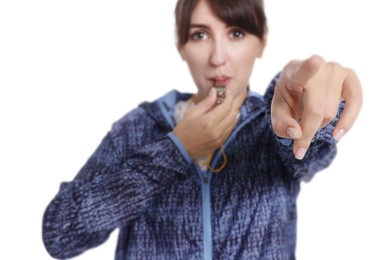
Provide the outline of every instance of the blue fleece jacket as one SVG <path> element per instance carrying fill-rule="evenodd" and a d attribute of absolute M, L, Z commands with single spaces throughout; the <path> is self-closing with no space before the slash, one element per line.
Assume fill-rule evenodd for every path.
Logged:
<path fill-rule="evenodd" d="M 300 161 L 294 158 L 291 141 L 275 136 L 270 124 L 270 106 L 277 77 L 275 77 L 264 96 L 250 92 L 242 108 L 238 123 L 223 146 L 229 162 L 220 173 L 204 172 L 192 160 L 172 131 L 175 125 L 173 117 L 174 106 L 178 101 L 189 99 L 190 95 L 172 91 L 154 102 L 142 104 L 115 123 L 94 153 L 71 182 L 62 183 L 59 192 L 46 208 L 43 221 L 43 241 L 50 255 L 59 259 L 71 258 L 104 242 L 115 228 L 120 228 L 115 260 L 136 259 L 290 259 L 295 259 L 296 231 L 296 202 L 302 180 L 310 180 L 313 175 L 330 164 L 336 153 L 335 141 L 331 135 L 337 119 L 318 131 L 304 159 Z M 216 168 L 223 163 L 221 151 L 217 149 L 211 165 Z"/>

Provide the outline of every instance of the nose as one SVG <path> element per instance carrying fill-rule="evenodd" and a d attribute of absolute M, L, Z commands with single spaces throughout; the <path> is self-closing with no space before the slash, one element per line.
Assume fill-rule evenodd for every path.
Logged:
<path fill-rule="evenodd" d="M 219 39 L 215 39 L 211 47 L 210 62 L 211 65 L 216 67 L 221 66 L 225 64 L 227 60 L 227 45 L 223 40 Z"/>

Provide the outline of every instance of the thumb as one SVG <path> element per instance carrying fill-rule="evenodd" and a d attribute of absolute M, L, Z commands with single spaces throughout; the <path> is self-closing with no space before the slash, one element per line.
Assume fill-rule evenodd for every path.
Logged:
<path fill-rule="evenodd" d="M 189 112 L 189 116 L 193 117 L 197 117 L 201 115 L 206 113 L 212 109 L 216 103 L 217 99 L 216 93 L 216 89 L 213 87 L 210 91 L 208 96 L 202 100 Z"/>
<path fill-rule="evenodd" d="M 283 98 L 278 95 L 278 89 L 275 92 L 274 98 L 271 105 L 271 121 L 273 129 L 276 135 L 283 138 L 297 139 L 301 138 L 302 134 L 302 130 L 298 122 L 293 116 L 291 108 L 288 104 Z"/>
<path fill-rule="evenodd" d="M 288 115 L 285 115 L 285 116 L 277 118 L 276 120 L 273 120 L 272 124 L 274 131 L 276 135 L 283 138 L 294 139 L 300 139 L 302 136 L 302 130 L 298 122 L 294 119 Z"/>

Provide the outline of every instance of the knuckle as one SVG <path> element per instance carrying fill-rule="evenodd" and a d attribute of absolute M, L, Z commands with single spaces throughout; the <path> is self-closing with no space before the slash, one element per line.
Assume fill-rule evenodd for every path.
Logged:
<path fill-rule="evenodd" d="M 332 61 L 327 63 L 328 65 L 328 70 L 330 73 L 330 75 L 342 75 L 345 71 L 345 70 L 342 66 L 342 65 L 336 62 Z"/>
<path fill-rule="evenodd" d="M 336 118 L 337 114 L 337 111 L 327 111 L 329 112 L 325 113 L 323 121 L 327 123 L 331 122 L 332 121 Z"/>
<path fill-rule="evenodd" d="M 333 70 L 342 69 L 342 67 L 340 63 L 334 61 L 330 61 L 329 63 L 328 61 L 328 64 Z"/>
<path fill-rule="evenodd" d="M 356 76 L 356 72 L 352 69 L 348 67 L 346 67 L 344 68 L 345 72 L 349 75 L 353 75 Z"/>
<path fill-rule="evenodd" d="M 203 120 L 205 119 L 201 120 L 200 125 L 205 131 L 209 131 L 213 129 L 211 120 Z"/>
<path fill-rule="evenodd" d="M 324 118 L 325 114 L 324 109 L 322 107 L 313 105 L 309 108 L 308 109 L 308 114 L 311 116 L 309 117 L 316 118 Z"/>
<path fill-rule="evenodd" d="M 331 61 L 329 63 L 328 61 L 328 66 L 332 72 L 340 71 L 344 70 L 343 69 L 342 65 L 337 62 Z"/>

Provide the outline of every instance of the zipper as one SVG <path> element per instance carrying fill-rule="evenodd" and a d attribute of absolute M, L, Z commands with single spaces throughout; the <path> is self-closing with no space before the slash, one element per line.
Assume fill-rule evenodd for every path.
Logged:
<path fill-rule="evenodd" d="M 213 173 L 207 169 L 202 171 L 198 165 L 195 165 L 198 173 L 201 180 L 202 196 L 202 206 L 203 226 L 203 230 L 204 260 L 212 260 L 212 253 L 213 249 L 211 216 L 211 181 Z M 224 144 L 225 148 L 229 144 L 231 140 L 241 129 L 247 122 L 250 122 L 253 116 L 252 116 L 241 123 L 231 134 Z M 216 164 L 221 157 L 222 153 L 220 149 L 215 153 L 215 155 L 211 162 L 211 167 L 215 167 Z M 246 110 L 240 112 L 245 112 L 246 115 Z"/>
<path fill-rule="evenodd" d="M 212 260 L 212 234 L 211 213 L 211 196 L 210 183 L 211 175 L 209 176 L 209 170 L 202 171 L 197 164 L 197 170 L 201 179 L 202 200 L 203 234 L 203 243 L 204 255 L 203 260 Z"/>
<path fill-rule="evenodd" d="M 213 248 L 212 231 L 212 227 L 211 216 L 212 218 L 211 209 L 211 180 L 214 173 L 206 168 L 203 172 L 199 166 L 200 165 L 195 165 L 198 173 L 201 180 L 202 200 L 202 206 L 203 228 L 203 243 L 204 255 L 203 260 L 213 260 L 212 254 Z M 211 163 L 214 168 L 216 163 L 222 155 L 220 149 L 215 155 Z"/>
<path fill-rule="evenodd" d="M 212 231 L 212 227 L 211 216 L 212 218 L 211 209 L 211 180 L 214 173 L 207 169 L 203 171 L 197 164 L 196 167 L 197 171 L 201 180 L 202 200 L 202 206 L 203 228 L 203 241 L 204 255 L 203 260 L 212 260 L 213 258 L 212 254 L 213 248 Z M 222 155 L 220 149 L 215 155 L 211 163 L 214 168 L 216 163 Z"/>
<path fill-rule="evenodd" d="M 195 164 L 195 167 L 201 180 L 202 202 L 203 234 L 204 260 L 212 260 L 212 249 L 213 251 L 212 242 L 212 234 L 211 211 L 211 188 L 210 186 L 213 173 L 207 169 L 202 171 L 199 165 Z M 230 142 L 233 137 L 237 134 L 246 123 L 251 121 L 251 119 L 258 115 L 262 111 L 259 111 L 243 121 L 231 134 L 224 144 L 226 148 Z M 170 116 L 170 114 L 164 106 L 160 102 L 159 104 L 164 117 L 173 130 L 175 124 Z M 214 168 L 216 163 L 222 155 L 220 149 L 215 155 L 210 165 Z M 241 115 L 245 117 L 247 114 L 247 110 L 245 106 L 241 106 Z"/>

